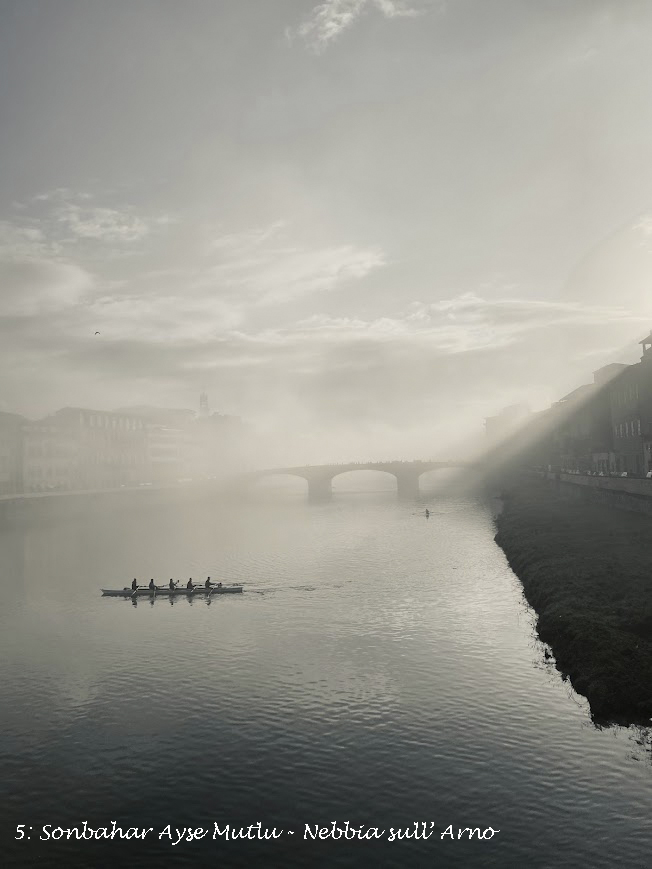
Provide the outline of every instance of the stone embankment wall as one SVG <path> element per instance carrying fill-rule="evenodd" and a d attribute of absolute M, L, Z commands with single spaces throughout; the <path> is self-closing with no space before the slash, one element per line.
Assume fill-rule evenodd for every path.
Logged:
<path fill-rule="evenodd" d="M 579 498 L 612 507 L 637 512 L 652 514 L 652 479 L 623 478 L 619 477 L 604 477 L 580 474 L 556 473 L 546 473 L 546 477 L 557 490 L 561 497 Z"/>
<path fill-rule="evenodd" d="M 123 488 L 112 490 L 33 494 L 0 497 L 0 527 L 18 523 L 53 519 L 62 520 L 71 520 L 93 511 L 129 510 L 134 509 L 139 510 L 160 503 L 194 503 L 198 498 L 207 497 L 212 498 L 218 495 L 215 486 L 199 485 L 183 487 L 175 486 L 158 486 L 131 488 Z"/>

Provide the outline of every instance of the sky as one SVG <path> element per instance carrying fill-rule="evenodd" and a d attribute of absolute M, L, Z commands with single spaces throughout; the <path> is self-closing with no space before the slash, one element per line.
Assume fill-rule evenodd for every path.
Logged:
<path fill-rule="evenodd" d="M 451 457 L 462 440 L 482 436 L 483 418 L 519 401 L 539 410 L 592 378 L 592 371 L 612 361 L 637 362 L 637 344 L 652 328 L 652 51 L 652 3 L 618 0 L 183 0 L 0 0 L 0 409 L 38 418 L 68 404 L 103 409 L 145 404 L 197 408 L 200 391 L 208 392 L 212 411 L 240 415 L 285 449 L 284 461 Z"/>

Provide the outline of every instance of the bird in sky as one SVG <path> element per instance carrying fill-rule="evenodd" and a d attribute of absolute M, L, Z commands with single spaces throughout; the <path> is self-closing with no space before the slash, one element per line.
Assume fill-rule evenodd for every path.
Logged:
<path fill-rule="evenodd" d="M 101 332 L 97 331 L 96 330 L 95 335 L 99 335 L 100 333 Z"/>

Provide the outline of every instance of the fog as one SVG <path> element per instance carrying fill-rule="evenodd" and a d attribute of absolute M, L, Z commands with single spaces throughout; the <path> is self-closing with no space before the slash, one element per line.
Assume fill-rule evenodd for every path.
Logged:
<path fill-rule="evenodd" d="M 524 866 L 638 867 L 649 864 L 649 821 L 652 702 L 649 515 L 652 480 L 652 2 L 627 0 L 0 0 L 0 718 L 6 866 L 253 867 L 431 866 L 520 869 Z"/>
<path fill-rule="evenodd" d="M 639 361 L 638 343 L 652 324 L 652 181 L 648 168 L 652 135 L 649 33 L 652 11 L 644 2 L 473 0 L 273 0 L 219 4 L 212 0 L 115 2 L 8 0 L 0 5 L 0 361 L 3 370 L 0 410 L 38 421 L 67 406 L 105 412 L 134 407 L 184 408 L 198 415 L 200 393 L 208 393 L 211 413 L 240 418 L 247 434 L 238 445 L 237 468 L 340 461 L 471 459 L 485 448 L 484 419 L 517 402 L 541 411 L 584 382 L 605 363 Z M 203 474 L 235 465 L 231 447 L 214 441 L 223 461 L 202 466 Z"/>

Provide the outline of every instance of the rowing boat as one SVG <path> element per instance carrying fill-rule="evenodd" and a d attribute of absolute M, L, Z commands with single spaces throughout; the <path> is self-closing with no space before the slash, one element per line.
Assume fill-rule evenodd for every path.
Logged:
<path fill-rule="evenodd" d="M 139 587 L 135 591 L 130 588 L 116 589 L 101 589 L 103 596 L 131 597 L 138 596 L 165 596 L 169 597 L 180 596 L 192 596 L 203 595 L 209 593 L 212 595 L 242 593 L 244 587 L 236 585 L 218 587 L 214 586 L 207 588 L 204 586 L 196 586 L 192 589 L 184 588 L 176 588 L 173 590 L 168 587 L 164 587 L 153 589 L 146 587 Z"/>

